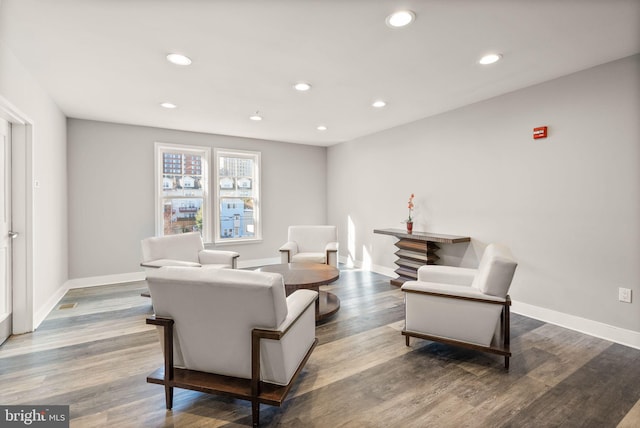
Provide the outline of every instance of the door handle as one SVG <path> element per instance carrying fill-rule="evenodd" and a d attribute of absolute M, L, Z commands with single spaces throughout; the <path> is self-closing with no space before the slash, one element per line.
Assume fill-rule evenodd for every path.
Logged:
<path fill-rule="evenodd" d="M 11 239 L 15 239 L 19 234 L 16 232 L 9 231 L 8 236 Z"/>

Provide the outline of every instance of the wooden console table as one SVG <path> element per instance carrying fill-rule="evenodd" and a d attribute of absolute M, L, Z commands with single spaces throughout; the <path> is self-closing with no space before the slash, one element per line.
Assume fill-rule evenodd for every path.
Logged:
<path fill-rule="evenodd" d="M 390 281 L 391 285 L 400 286 L 406 281 L 417 280 L 417 270 L 422 266 L 428 264 L 435 264 L 439 257 L 435 254 L 440 247 L 436 244 L 441 243 L 445 243 L 449 244 L 453 243 L 470 242 L 471 238 L 467 237 L 414 231 L 410 234 L 406 230 L 400 229 L 374 229 L 374 233 L 394 236 L 399 239 L 394 245 L 399 249 L 394 253 L 399 258 L 394 262 L 399 266 L 395 271 L 399 277 Z"/>

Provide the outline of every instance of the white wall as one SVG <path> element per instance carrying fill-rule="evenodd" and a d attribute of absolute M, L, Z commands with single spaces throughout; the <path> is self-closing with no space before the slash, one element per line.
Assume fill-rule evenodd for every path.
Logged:
<path fill-rule="evenodd" d="M 160 142 L 257 151 L 262 152 L 262 205 L 263 239 L 260 243 L 248 244 L 222 245 L 217 248 L 238 251 L 241 255 L 239 263 L 279 257 L 278 249 L 286 240 L 287 226 L 293 224 L 322 224 L 326 222 L 326 148 L 269 141 L 84 120 L 68 119 L 69 210 L 69 276 L 73 279 L 130 273 L 140 271 L 140 239 L 154 235 L 154 142 Z"/>
<path fill-rule="evenodd" d="M 6 46 L 0 40 L 0 95 L 31 120 L 33 127 L 32 156 L 30 160 L 32 164 L 33 177 L 41 186 L 33 191 L 33 265 L 33 306 L 37 324 L 48 312 L 64 291 L 64 285 L 68 278 L 67 201 L 66 125 L 65 117 L 57 106 L 35 79 Z"/>
<path fill-rule="evenodd" d="M 411 192 L 416 193 L 415 229 L 473 237 L 472 243 L 446 246 L 440 251 L 448 265 L 475 266 L 486 244 L 497 241 L 510 246 L 519 264 L 510 295 L 516 301 L 640 333 L 640 126 L 640 56 L 634 56 L 469 106 L 329 148 L 328 165 L 329 222 L 339 225 L 342 256 L 382 271 L 395 270 L 393 237 L 372 234 L 374 228 L 404 227 L 400 222 L 407 216 L 406 203 Z M 631 304 L 617 302 L 618 287 L 632 288 L 635 301 Z M 549 125 L 548 139 L 532 140 L 532 127 Z"/>

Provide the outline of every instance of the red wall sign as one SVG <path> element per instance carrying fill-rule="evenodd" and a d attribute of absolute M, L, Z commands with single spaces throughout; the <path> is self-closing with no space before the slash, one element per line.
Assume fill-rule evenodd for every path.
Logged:
<path fill-rule="evenodd" d="M 543 126 L 541 127 L 537 127 L 533 129 L 533 138 L 535 139 L 546 138 L 547 136 L 547 126 Z"/>

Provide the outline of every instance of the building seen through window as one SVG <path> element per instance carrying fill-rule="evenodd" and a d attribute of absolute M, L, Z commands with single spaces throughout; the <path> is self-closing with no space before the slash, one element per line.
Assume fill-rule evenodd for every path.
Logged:
<path fill-rule="evenodd" d="M 205 224 L 205 196 L 206 198 L 204 169 L 208 155 L 207 150 L 196 150 L 189 148 L 182 150 L 180 146 L 159 145 L 158 151 L 162 168 L 161 188 L 159 194 L 162 216 L 160 220 L 162 235 L 170 235 L 196 231 L 202 234 Z"/>
<path fill-rule="evenodd" d="M 259 232 L 259 210 L 257 209 L 259 201 L 258 183 L 259 179 L 259 153 L 251 152 L 237 152 L 216 150 L 217 178 L 217 196 L 219 211 L 217 226 L 216 242 L 220 242 L 224 240 L 243 240 L 260 239 Z"/>

